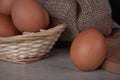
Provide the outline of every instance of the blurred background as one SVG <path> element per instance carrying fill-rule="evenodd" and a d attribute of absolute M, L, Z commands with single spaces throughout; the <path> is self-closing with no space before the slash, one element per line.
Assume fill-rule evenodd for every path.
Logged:
<path fill-rule="evenodd" d="M 112 11 L 112 16 L 115 21 L 120 25 L 120 0 L 109 0 L 110 2 L 111 7 Z"/>

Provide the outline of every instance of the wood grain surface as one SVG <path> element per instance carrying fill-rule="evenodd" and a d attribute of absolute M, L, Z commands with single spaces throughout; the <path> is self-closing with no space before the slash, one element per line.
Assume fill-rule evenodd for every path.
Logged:
<path fill-rule="evenodd" d="M 107 53 L 107 57 L 104 64 L 103 64 L 102 68 L 107 71 L 109 71 L 115 73 L 120 74 L 120 38 L 111 38 L 107 39 L 107 50 L 108 48 Z"/>

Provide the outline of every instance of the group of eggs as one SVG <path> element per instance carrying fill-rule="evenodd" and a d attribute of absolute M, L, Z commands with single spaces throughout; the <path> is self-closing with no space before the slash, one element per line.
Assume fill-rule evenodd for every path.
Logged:
<path fill-rule="evenodd" d="M 49 16 L 45 9 L 43 9 L 41 5 L 35 0 L 0 0 L 0 37 L 4 37 L 13 36 L 19 34 L 23 32 L 37 32 L 41 29 L 47 29 L 50 22 L 49 20 Z M 71 59 L 73 63 L 74 64 L 80 69 L 85 71 L 89 71 L 94 70 L 100 66 L 103 62 L 105 58 L 106 54 L 106 45 L 104 37 L 98 30 L 94 29 L 87 29 L 76 36 L 76 37 L 72 43 L 71 47 L 70 52 Z"/>
<path fill-rule="evenodd" d="M 37 0 L 0 0 L 0 37 L 5 37 L 14 36 L 23 32 L 37 32 L 41 29 L 47 29 L 50 22 L 49 20 L 49 16 L 46 10 L 41 6 Z"/>

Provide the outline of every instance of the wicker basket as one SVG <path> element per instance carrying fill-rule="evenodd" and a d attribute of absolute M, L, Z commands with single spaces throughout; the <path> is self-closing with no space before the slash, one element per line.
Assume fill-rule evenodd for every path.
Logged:
<path fill-rule="evenodd" d="M 0 37 L 0 60 L 9 61 L 9 62 L 22 63 L 27 63 L 35 61 L 45 57 L 49 54 L 48 53 L 53 46 L 60 36 L 60 34 L 64 31 L 65 27 L 65 24 L 61 24 L 59 25 L 58 25 L 53 28 L 46 30 L 40 30 L 40 32 L 34 33 L 30 33 L 26 32 L 22 34 L 24 35 L 15 36 L 11 37 Z"/>

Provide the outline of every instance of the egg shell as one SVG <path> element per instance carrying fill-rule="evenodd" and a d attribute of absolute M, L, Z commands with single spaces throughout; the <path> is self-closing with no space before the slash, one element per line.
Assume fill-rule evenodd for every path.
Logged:
<path fill-rule="evenodd" d="M 37 1 L 33 0 L 19 0 L 15 1 L 15 2 L 12 8 L 12 18 L 14 23 L 19 31 L 24 32 L 37 32 L 41 29 L 47 29 L 48 26 L 44 26 L 49 24 L 46 24 L 47 19 L 46 21 L 45 17 L 45 13 L 42 7 Z"/>
<path fill-rule="evenodd" d="M 45 18 L 45 27 L 48 27 L 50 23 L 50 19 L 47 11 L 43 8 L 43 10 Z"/>
<path fill-rule="evenodd" d="M 5 37 L 14 36 L 18 34 L 18 32 L 13 23 L 11 17 L 0 13 L 0 37 Z"/>
<path fill-rule="evenodd" d="M 9 15 L 11 14 L 11 10 L 12 6 L 15 1 L 16 0 L 0 0 L 0 12 L 4 14 Z"/>
<path fill-rule="evenodd" d="M 81 70 L 86 71 L 91 71 L 97 69 L 103 62 L 106 56 L 106 42 L 104 37 L 98 30 L 94 29 L 89 29 L 85 30 L 79 33 L 73 41 L 71 46 L 70 53 L 71 60 L 73 64 Z"/>

